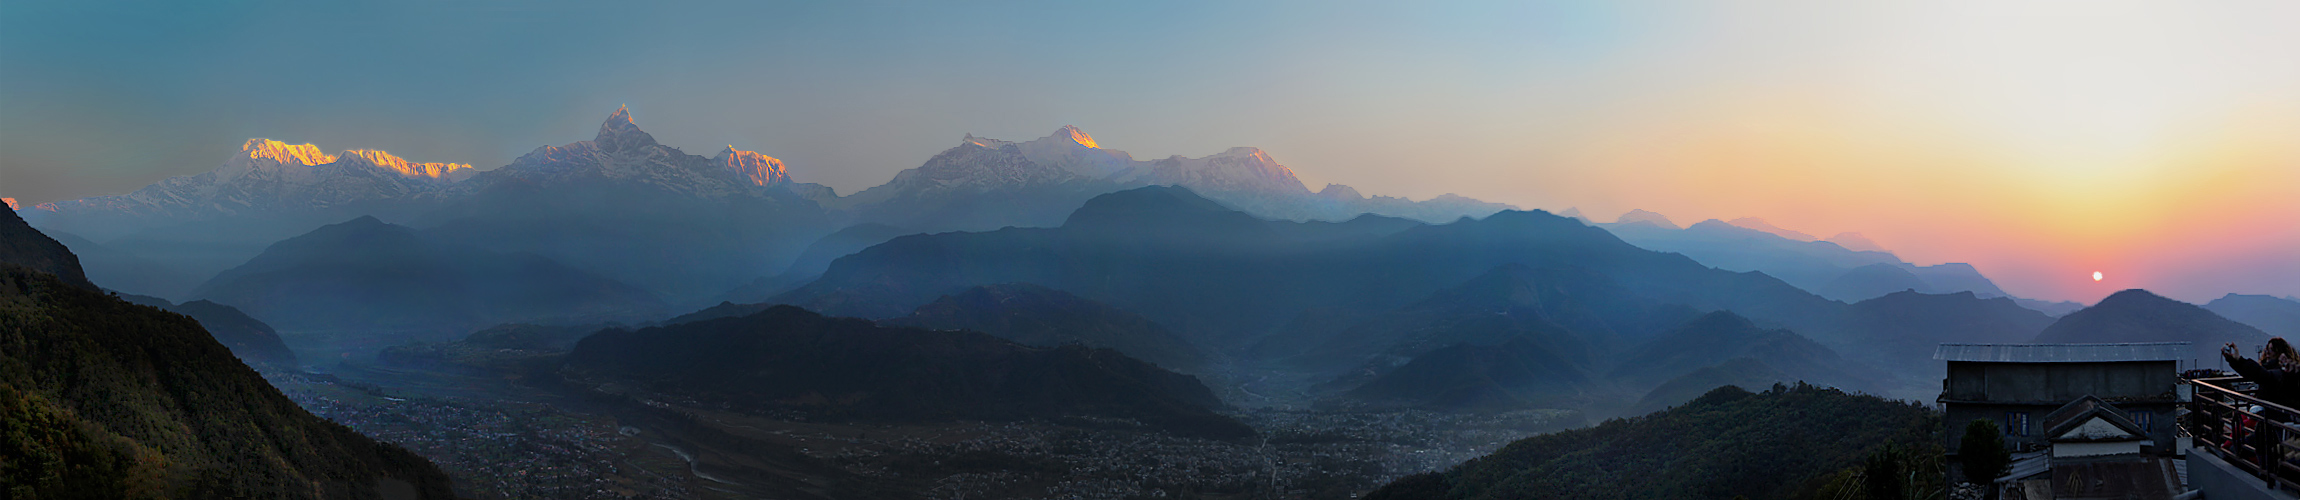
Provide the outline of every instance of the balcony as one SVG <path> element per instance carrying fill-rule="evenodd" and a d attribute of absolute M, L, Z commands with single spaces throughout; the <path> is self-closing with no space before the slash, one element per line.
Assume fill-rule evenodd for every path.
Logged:
<path fill-rule="evenodd" d="M 2207 499 L 2270 499 L 2293 500 L 2300 491 L 2300 423 L 2300 411 L 2255 397 L 2256 387 L 2239 377 L 2209 376 L 2182 380 L 2192 390 L 2185 414 L 2180 417 L 2179 437 L 2192 443 L 2188 451 L 2188 482 Z"/>

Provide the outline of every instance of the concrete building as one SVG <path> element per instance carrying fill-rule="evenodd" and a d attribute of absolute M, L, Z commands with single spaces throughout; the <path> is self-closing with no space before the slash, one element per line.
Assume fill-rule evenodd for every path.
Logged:
<path fill-rule="evenodd" d="M 1954 463 L 1965 424 L 1978 418 L 1996 422 L 2008 446 L 2015 452 L 2051 450 L 2054 440 L 2045 417 L 2062 408 L 2089 397 L 2114 406 L 2117 419 L 2146 438 L 2139 445 L 2149 454 L 2173 454 L 2180 384 L 2178 363 L 2190 353 L 2189 342 L 2165 343 L 2067 344 L 1941 344 L 1934 357 L 1947 363 L 1947 375 L 1938 402 L 1944 413 L 1944 445 Z"/>

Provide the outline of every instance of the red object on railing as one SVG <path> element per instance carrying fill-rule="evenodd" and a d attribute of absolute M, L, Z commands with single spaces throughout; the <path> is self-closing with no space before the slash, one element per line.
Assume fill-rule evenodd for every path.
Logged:
<path fill-rule="evenodd" d="M 2184 378 L 2194 389 L 2188 405 L 2190 411 L 2179 425 L 2180 432 L 2200 445 L 2197 449 L 2212 453 L 2258 477 L 2273 487 L 2300 492 L 2300 424 L 2293 421 L 2300 411 L 2268 402 L 2244 391 L 2233 388 L 2240 377 Z"/>

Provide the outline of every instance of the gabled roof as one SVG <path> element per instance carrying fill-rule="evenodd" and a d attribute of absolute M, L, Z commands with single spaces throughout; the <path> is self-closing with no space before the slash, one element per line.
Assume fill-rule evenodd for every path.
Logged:
<path fill-rule="evenodd" d="M 2043 363 L 2157 361 L 2176 361 L 2188 358 L 2191 352 L 2189 342 L 2152 342 L 2146 343 L 2042 344 L 1965 344 L 1943 343 L 1937 348 L 1934 359 L 1949 361 Z"/>
<path fill-rule="evenodd" d="M 2118 408 L 2094 396 L 2086 395 L 2055 410 L 2044 417 L 2045 436 L 2054 441 L 2091 441 L 2095 440 L 2124 441 L 2139 437 L 2145 440 L 2146 432 Z M 2087 436 L 2067 437 L 2063 436 L 2097 419 L 2103 421 L 2122 432 L 2123 436 Z"/>

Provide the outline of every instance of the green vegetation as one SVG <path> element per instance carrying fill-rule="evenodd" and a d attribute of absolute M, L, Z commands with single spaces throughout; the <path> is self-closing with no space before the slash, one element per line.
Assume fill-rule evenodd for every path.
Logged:
<path fill-rule="evenodd" d="M 1946 497 L 1945 479 L 1942 474 L 1943 452 L 1937 445 L 1908 446 L 1895 444 L 1873 451 L 1858 464 L 1842 469 L 1831 475 L 1814 490 L 1797 496 L 1803 498 L 1837 500 L 1937 500 Z"/>
<path fill-rule="evenodd" d="M 67 284 L 52 275 L 0 262 L 0 426 L 0 489 L 10 498 L 313 498 L 374 499 L 396 491 L 394 497 L 451 498 L 447 478 L 427 461 L 396 446 L 376 442 L 339 425 L 311 416 L 249 369 L 191 319 Z"/>
<path fill-rule="evenodd" d="M 2010 453 L 2006 450 L 1998 427 L 1994 421 L 1986 419 L 1976 419 L 1966 425 L 1959 447 L 1963 473 L 1965 478 L 1994 478 L 2003 474 L 2011 463 Z"/>
<path fill-rule="evenodd" d="M 1921 498 L 1940 489 L 1938 446 L 1928 446 L 1939 427 L 1939 415 L 1920 405 L 1798 384 L 1755 393 L 1731 386 L 1716 389 L 1682 406 L 1641 417 L 1609 421 L 1594 427 L 1528 438 L 1444 472 L 1404 477 L 1365 496 L 1370 500 L 1546 498 L 1832 498 L 1848 489 L 1859 491 L 1858 498 Z"/>

